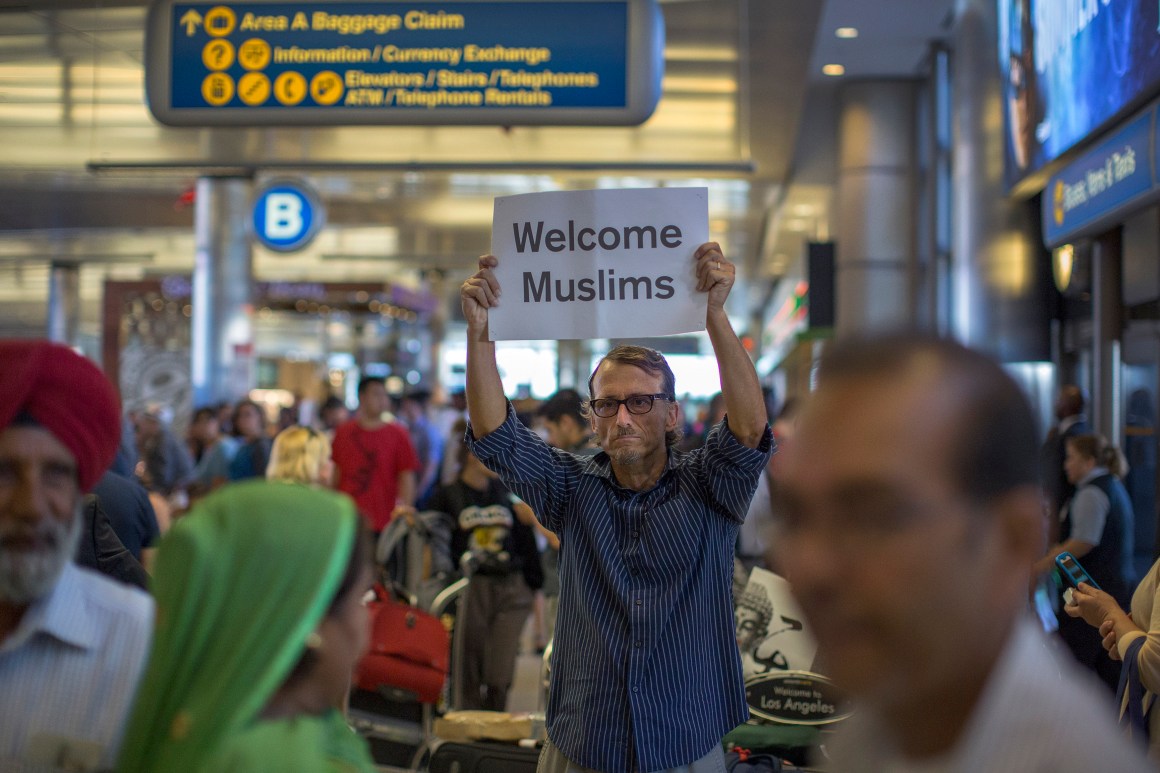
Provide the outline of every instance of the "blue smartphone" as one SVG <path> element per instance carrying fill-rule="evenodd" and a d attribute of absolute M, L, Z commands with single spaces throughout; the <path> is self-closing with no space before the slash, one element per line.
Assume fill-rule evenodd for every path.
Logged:
<path fill-rule="evenodd" d="M 1064 551 L 1055 558 L 1056 565 L 1066 583 L 1072 587 L 1078 587 L 1079 582 L 1083 582 L 1096 589 L 1100 589 L 1100 587 L 1070 552 Z"/>

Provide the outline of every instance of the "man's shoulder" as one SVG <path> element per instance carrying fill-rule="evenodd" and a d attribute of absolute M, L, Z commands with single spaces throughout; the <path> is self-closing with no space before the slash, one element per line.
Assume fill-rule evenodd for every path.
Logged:
<path fill-rule="evenodd" d="M 404 425 L 397 421 L 387 421 L 380 426 L 370 430 L 362 428 L 369 442 L 376 444 L 385 449 L 396 451 L 403 447 L 414 449 L 415 444 L 408 428 Z"/>
<path fill-rule="evenodd" d="M 408 428 L 397 420 L 385 421 L 371 427 L 364 426 L 357 418 L 340 425 L 336 431 L 336 441 L 340 435 L 358 435 L 371 438 L 397 437 L 402 436 L 409 438 L 410 434 Z"/>
<path fill-rule="evenodd" d="M 1031 773 L 1083 770 L 1149 771 L 1142 750 L 1133 747 L 1117 730 L 1111 696 L 1090 674 L 1082 670 L 1029 620 L 1020 620 L 992 672 L 948 761 L 948 769 L 979 771 L 1017 771 Z M 890 741 L 883 718 L 870 707 L 861 706 L 851 717 L 840 724 L 829 746 L 836 771 L 855 773 L 884 770 L 893 764 L 905 770 L 914 765 L 900 758 Z"/>
<path fill-rule="evenodd" d="M 105 651 L 104 644 L 113 640 L 142 652 L 150 640 L 154 615 L 153 598 L 140 589 L 123 584 L 70 562 L 65 567 L 49 594 L 33 606 L 37 611 L 33 618 L 25 621 L 25 633 L 40 631 L 44 636 L 24 636 L 21 650 L 42 650 L 47 642 L 56 641 L 84 649 Z"/>
<path fill-rule="evenodd" d="M 378 431 L 397 437 L 405 437 L 409 440 L 411 436 L 410 431 L 406 425 L 396 420 L 396 421 L 385 422 Z"/>
<path fill-rule="evenodd" d="M 138 588 L 114 580 L 90 569 L 70 564 L 61 580 L 69 583 L 76 596 L 90 606 L 98 608 L 108 617 L 109 622 L 119 625 L 134 622 L 150 625 L 154 609 L 154 601 L 150 595 Z"/>
<path fill-rule="evenodd" d="M 1025 770 L 1098 769 L 1131 771 L 1148 769 L 1142 753 L 1122 738 L 1115 725 L 1116 711 L 1106 690 L 1091 674 L 1078 668 L 1067 654 L 1029 623 L 1024 622 L 1012 647 L 1014 657 L 998 678 L 1010 681 L 992 693 L 995 698 L 977 720 L 980 731 L 975 739 L 977 753 L 994 755 L 997 760 L 1021 760 Z M 1044 739 L 1041 743 L 1029 744 L 1028 739 Z"/>

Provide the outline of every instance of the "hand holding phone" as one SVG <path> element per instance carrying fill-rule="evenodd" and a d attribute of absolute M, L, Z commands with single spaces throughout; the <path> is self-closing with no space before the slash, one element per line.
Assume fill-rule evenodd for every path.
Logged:
<path fill-rule="evenodd" d="M 1055 563 L 1065 582 L 1072 587 L 1078 587 L 1079 583 L 1083 582 L 1096 589 L 1100 589 L 1100 587 L 1070 552 L 1064 551 L 1055 557 Z"/>

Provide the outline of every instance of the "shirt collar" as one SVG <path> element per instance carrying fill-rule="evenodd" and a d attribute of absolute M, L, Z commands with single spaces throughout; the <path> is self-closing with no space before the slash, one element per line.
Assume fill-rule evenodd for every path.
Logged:
<path fill-rule="evenodd" d="M 13 648 L 20 646 L 38 634 L 50 636 L 65 644 L 82 649 L 91 649 L 98 644 L 98 631 L 90 611 L 84 601 L 84 580 L 80 569 L 71 561 L 65 565 L 60 576 L 50 592 L 30 605 L 16 630 L 5 643 Z"/>
<path fill-rule="evenodd" d="M 1080 479 L 1080 481 L 1076 484 L 1077 488 L 1086 484 L 1095 479 L 1108 474 L 1108 469 L 1103 466 L 1096 466 Z"/>
<path fill-rule="evenodd" d="M 1058 432 L 1061 434 L 1065 432 L 1078 423 L 1086 423 L 1086 415 L 1081 413 L 1066 417 L 1060 420 L 1058 426 Z"/>

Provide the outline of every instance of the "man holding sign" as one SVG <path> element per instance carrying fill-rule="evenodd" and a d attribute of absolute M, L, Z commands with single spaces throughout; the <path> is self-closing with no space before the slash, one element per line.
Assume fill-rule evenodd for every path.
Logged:
<path fill-rule="evenodd" d="M 698 450 L 685 454 L 674 449 L 680 424 L 673 373 L 660 352 L 636 346 L 619 346 L 603 358 L 589 379 L 589 419 L 602 451 L 588 458 L 552 448 L 519 422 L 504 393 L 489 332 L 489 314 L 500 304 L 499 258 L 487 254 L 461 289 L 462 308 L 468 324 L 467 396 L 470 421 L 468 440 L 474 453 L 535 511 L 544 525 L 560 537 L 560 598 L 547 718 L 548 742 L 540 761 L 540 773 L 723 770 L 720 738 L 747 718 L 740 659 L 734 636 L 731 591 L 733 551 L 741 521 L 773 447 L 756 372 L 723 309 L 736 274 L 716 243 L 705 243 L 668 267 L 676 283 L 686 281 L 707 303 L 705 322 L 717 360 L 728 414 Z"/>

